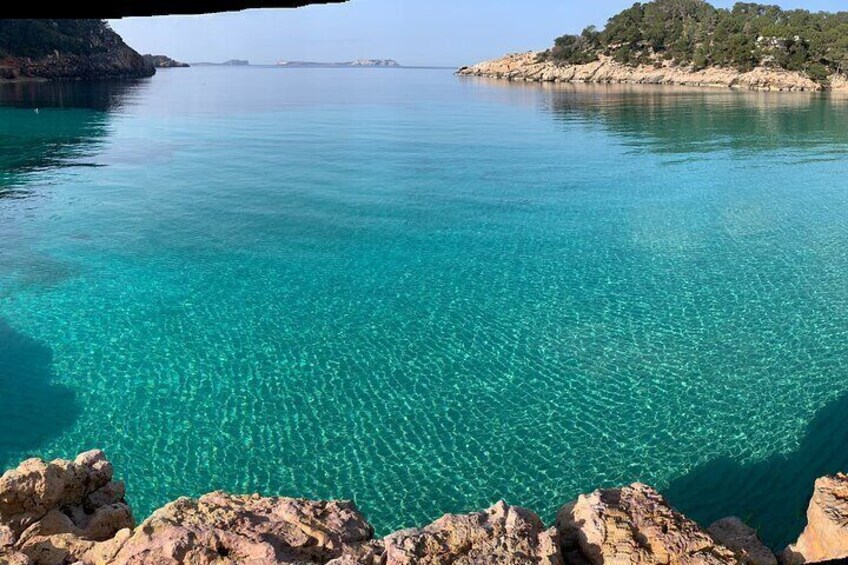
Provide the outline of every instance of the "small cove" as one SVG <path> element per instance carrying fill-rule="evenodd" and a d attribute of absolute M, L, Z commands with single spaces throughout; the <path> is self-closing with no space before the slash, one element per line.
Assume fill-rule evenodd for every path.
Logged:
<path fill-rule="evenodd" d="M 0 90 L 0 341 L 6 409 L 18 415 L 0 437 L 0 463 L 7 467 L 30 455 L 65 456 L 102 447 L 125 479 L 138 518 L 171 499 L 219 488 L 308 497 L 353 498 L 380 531 L 428 522 L 444 512 L 480 509 L 500 498 L 532 508 L 549 521 L 557 507 L 580 492 L 639 480 L 659 487 L 689 515 L 704 522 L 734 512 L 760 526 L 768 544 L 778 547 L 797 534 L 799 517 L 772 504 L 743 498 L 737 511 L 725 497 L 749 480 L 804 504 L 814 476 L 844 467 L 844 441 L 821 442 L 844 429 L 848 267 L 848 104 L 835 96 L 663 88 L 522 85 L 459 78 L 444 70 L 196 68 L 165 70 L 152 79 L 109 89 L 83 84 Z"/>

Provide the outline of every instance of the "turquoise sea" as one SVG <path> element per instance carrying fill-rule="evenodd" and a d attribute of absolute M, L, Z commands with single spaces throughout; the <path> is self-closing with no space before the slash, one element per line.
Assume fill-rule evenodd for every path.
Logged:
<path fill-rule="evenodd" d="M 739 514 L 777 548 L 798 535 L 814 477 L 848 467 L 848 100 L 821 94 L 754 93 L 680 88 L 528 85 L 454 77 L 450 70 L 218 68 L 166 69 L 150 80 L 127 84 L 21 84 L 0 86 L 0 467 L 10 467 L 26 456 L 67 457 L 94 447 L 104 448 L 126 483 L 138 519 L 172 498 L 218 489 L 355 500 L 380 532 L 429 522 L 443 513 L 481 509 L 501 498 L 535 509 L 549 522 L 559 506 L 583 491 L 640 480 L 659 487 L 677 507 L 703 522 Z"/>

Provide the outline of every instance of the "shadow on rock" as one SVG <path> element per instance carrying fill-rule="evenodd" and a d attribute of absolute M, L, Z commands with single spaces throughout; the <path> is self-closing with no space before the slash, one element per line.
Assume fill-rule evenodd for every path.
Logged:
<path fill-rule="evenodd" d="M 0 318 L 0 413 L 0 471 L 17 464 L 22 456 L 35 455 L 38 447 L 70 426 L 79 413 L 72 391 L 66 386 L 55 383 L 52 371 L 52 352 L 47 346 L 15 330 Z"/>
<path fill-rule="evenodd" d="M 806 523 L 805 515 L 816 477 L 848 470 L 848 396 L 844 396 L 821 410 L 810 423 L 799 450 L 785 456 L 775 456 L 751 465 L 741 465 L 731 459 L 723 458 L 710 462 L 672 481 L 664 493 L 673 505 L 684 514 L 707 527 L 712 521 L 735 514 L 757 530 L 762 540 L 774 550 L 779 551 L 796 540 Z"/>

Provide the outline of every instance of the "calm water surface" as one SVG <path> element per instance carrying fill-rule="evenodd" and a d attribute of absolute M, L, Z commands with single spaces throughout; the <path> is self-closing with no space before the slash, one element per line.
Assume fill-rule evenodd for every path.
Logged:
<path fill-rule="evenodd" d="M 136 84 L 17 85 L 0 88 L 0 464 L 5 467 L 30 454 L 61 457 L 99 446 L 113 459 L 139 518 L 170 499 L 215 489 L 354 499 L 380 531 L 428 522 L 444 512 L 479 509 L 501 498 L 534 508 L 550 521 L 558 506 L 583 491 L 640 480 L 660 487 L 679 508 L 704 521 L 735 513 L 755 525 L 775 548 L 797 535 L 814 476 L 848 467 L 848 102 L 826 96 L 651 88 L 545 87 L 460 79 L 443 70 L 195 69 L 165 71 Z"/>

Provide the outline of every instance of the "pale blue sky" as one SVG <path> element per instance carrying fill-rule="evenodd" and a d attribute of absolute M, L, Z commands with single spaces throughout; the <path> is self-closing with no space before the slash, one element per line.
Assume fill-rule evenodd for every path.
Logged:
<path fill-rule="evenodd" d="M 143 53 L 165 54 L 187 62 L 247 59 L 256 64 L 273 63 L 278 60 L 342 61 L 359 58 L 392 58 L 405 65 L 434 65 L 457 66 L 499 56 L 508 52 L 547 48 L 555 36 L 568 32 L 576 32 L 589 24 L 603 25 L 610 16 L 632 4 L 631 0 L 431 0 L 351 0 L 344 4 L 311 6 L 297 9 L 268 9 L 199 16 L 176 16 L 111 20 L 112 27 L 132 46 Z M 777 0 L 777 4 L 787 7 L 834 11 L 847 8 L 843 0 Z M 731 6 L 734 0 L 715 0 L 715 6 Z"/>

